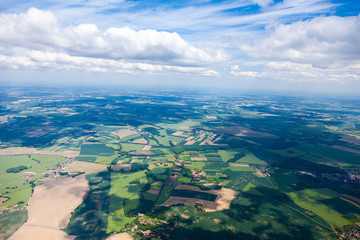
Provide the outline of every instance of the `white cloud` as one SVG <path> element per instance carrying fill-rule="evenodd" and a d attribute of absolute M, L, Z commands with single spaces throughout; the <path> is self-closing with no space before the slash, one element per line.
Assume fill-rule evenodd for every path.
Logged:
<path fill-rule="evenodd" d="M 266 79 L 270 81 L 300 82 L 317 82 L 321 83 L 332 82 L 339 82 L 360 81 L 360 66 L 349 66 L 345 68 L 334 68 L 330 69 L 318 68 L 314 67 L 310 64 L 302 63 L 297 63 L 286 61 L 272 61 L 265 64 L 263 71 L 230 71 L 231 74 L 237 77 L 248 79 Z M 326 85 L 323 86 L 326 88 Z"/>
<path fill-rule="evenodd" d="M 274 2 L 272 1 L 274 0 L 252 0 L 252 2 L 262 7 L 265 7 Z"/>
<path fill-rule="evenodd" d="M 231 71 L 230 73 L 235 76 L 239 76 L 254 77 L 262 77 L 263 75 L 263 74 L 258 72 L 252 71 Z"/>
<path fill-rule="evenodd" d="M 269 30 L 270 37 L 249 41 L 238 42 L 237 45 L 240 50 L 253 57 L 275 61 L 288 61 L 296 63 L 300 63 L 309 64 L 314 67 L 321 68 L 336 68 L 345 67 L 349 65 L 358 65 L 360 62 L 360 49 L 359 45 L 360 39 L 360 15 L 352 17 L 339 17 L 335 16 L 327 17 L 318 17 L 311 20 L 301 21 L 286 25 L 278 25 Z"/>
<path fill-rule="evenodd" d="M 151 74 L 153 73 L 162 74 L 166 73 L 177 74 L 193 74 L 205 76 L 216 76 L 220 75 L 216 71 L 208 69 L 204 67 L 189 67 L 166 65 L 144 63 L 142 62 L 132 62 L 121 60 L 116 60 L 97 58 L 73 56 L 66 53 L 47 52 L 35 50 L 29 50 L 23 49 L 21 56 L 10 56 L 0 55 L 0 61 L 3 67 L 14 69 L 17 69 L 25 67 L 28 69 L 36 69 L 49 68 L 53 70 L 64 70 L 68 71 L 77 70 L 84 70 L 90 72 L 117 72 L 134 74 L 144 72 Z"/>
<path fill-rule="evenodd" d="M 202 49 L 194 46 L 183 39 L 176 33 L 152 30 L 142 30 L 136 31 L 127 27 L 119 28 L 113 27 L 101 32 L 95 24 L 83 24 L 63 28 L 51 12 L 31 8 L 26 13 L 18 14 L 0 14 L 0 53 L 4 64 L 13 68 L 18 67 L 45 67 L 85 69 L 91 71 L 125 70 L 130 71 L 153 71 L 157 72 L 166 71 L 185 73 L 195 73 L 206 75 L 214 75 L 213 70 L 206 69 L 212 64 L 226 60 L 227 56 L 222 50 L 208 49 Z"/>

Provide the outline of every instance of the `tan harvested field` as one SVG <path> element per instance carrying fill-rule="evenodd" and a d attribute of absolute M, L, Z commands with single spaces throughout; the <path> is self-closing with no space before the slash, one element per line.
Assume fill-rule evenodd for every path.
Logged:
<path fill-rule="evenodd" d="M 107 171 L 107 169 L 108 165 L 94 163 L 78 161 L 75 161 L 69 165 L 66 169 L 66 171 L 71 172 L 85 172 L 86 174 L 90 174 L 103 171 Z"/>
<path fill-rule="evenodd" d="M 60 229 L 65 228 L 68 224 L 72 213 L 77 206 L 81 204 L 89 189 L 88 182 L 84 175 L 73 178 L 66 178 L 46 183 L 35 187 L 33 195 L 29 202 L 28 209 L 28 219 L 27 224 L 34 226 L 49 227 L 47 228 Z"/>
<path fill-rule="evenodd" d="M 211 186 L 215 185 L 215 183 L 204 183 L 203 186 Z"/>
<path fill-rule="evenodd" d="M 133 238 L 132 236 L 127 233 L 118 233 L 120 234 L 115 234 L 111 235 L 107 238 L 105 239 L 108 240 L 132 240 Z"/>
<path fill-rule="evenodd" d="M 228 164 L 231 166 L 244 167 L 249 167 L 249 165 L 247 164 L 243 164 L 233 163 Z"/>
<path fill-rule="evenodd" d="M 131 142 L 135 143 L 142 144 L 147 144 L 148 142 L 146 139 L 142 138 L 138 139 L 135 140 Z"/>
<path fill-rule="evenodd" d="M 195 136 L 191 136 L 187 138 L 186 137 L 185 141 L 191 141 L 194 137 Z"/>
<path fill-rule="evenodd" d="M 120 170 L 129 171 L 131 170 L 131 164 L 118 164 L 120 163 L 117 164 L 112 166 L 112 170 L 117 171 L 122 171 Z"/>
<path fill-rule="evenodd" d="M 188 126 L 181 126 L 176 129 L 182 130 L 189 131 L 192 129 Z"/>
<path fill-rule="evenodd" d="M 258 169 L 255 169 L 255 173 L 262 177 L 266 177 L 270 175 L 268 173 L 264 173 Z"/>
<path fill-rule="evenodd" d="M 71 151 L 69 150 L 60 152 L 50 151 L 46 151 L 38 150 L 32 147 L 12 147 L 10 148 L 0 149 L 0 154 L 1 156 L 8 155 L 12 155 L 31 154 L 42 154 L 51 155 L 62 156 L 68 158 L 75 158 L 79 153 L 79 151 Z"/>
<path fill-rule="evenodd" d="M 149 150 L 140 150 L 136 151 L 130 152 L 130 154 L 135 155 L 154 155 L 154 153 Z"/>
<path fill-rule="evenodd" d="M 39 137 L 44 135 L 48 133 L 47 132 L 42 130 L 34 130 L 36 131 L 31 131 L 27 132 L 26 136 L 31 138 L 32 137 Z"/>
<path fill-rule="evenodd" d="M 33 226 L 26 224 L 25 224 L 8 239 L 9 240 L 71 240 L 75 239 L 76 236 L 71 236 L 60 230 L 47 228 L 43 227 Z"/>
<path fill-rule="evenodd" d="M 360 150 L 355 149 L 341 146 L 337 145 L 335 145 L 331 147 L 333 148 L 349 152 L 360 154 Z"/>
<path fill-rule="evenodd" d="M 355 135 L 342 135 L 341 139 L 339 140 L 345 141 L 352 144 L 359 145 L 360 145 L 360 137 Z"/>
<path fill-rule="evenodd" d="M 127 137 L 128 136 L 137 134 L 137 131 L 132 130 L 128 129 L 122 129 L 117 131 L 111 132 L 111 133 L 120 137 L 121 138 Z"/>
<path fill-rule="evenodd" d="M 146 192 L 153 194 L 158 195 L 160 191 L 158 190 L 153 189 L 150 189 Z"/>
<path fill-rule="evenodd" d="M 340 197 L 340 199 L 341 199 L 359 208 L 360 208 L 360 205 L 350 200 L 343 197 Z"/>
<path fill-rule="evenodd" d="M 231 201 L 240 193 L 228 188 L 224 188 L 224 187 L 219 190 L 215 190 L 201 191 L 199 187 L 181 184 L 176 187 L 176 189 L 183 189 L 213 194 L 217 195 L 216 201 L 210 201 L 193 198 L 179 197 L 175 197 L 171 196 L 168 200 L 160 205 L 169 207 L 170 206 L 179 204 L 190 205 L 195 205 L 196 202 L 202 204 L 206 212 L 211 212 L 225 210 L 230 208 Z"/>
<path fill-rule="evenodd" d="M 347 194 L 343 194 L 345 195 L 341 195 L 344 197 L 352 200 L 358 203 L 359 205 L 360 203 L 360 198 Z"/>
<path fill-rule="evenodd" d="M 205 133 L 204 133 L 200 135 L 199 139 L 196 140 L 200 142 L 203 141 L 205 139 L 206 135 Z"/>
<path fill-rule="evenodd" d="M 150 145 L 145 145 L 142 149 L 142 151 L 146 151 L 151 149 L 152 146 Z"/>
<path fill-rule="evenodd" d="M 201 189 L 198 187 L 190 185 L 182 184 L 179 185 L 174 188 L 177 189 L 188 190 L 197 191 L 201 192 Z"/>
<path fill-rule="evenodd" d="M 185 219 L 189 219 L 190 217 L 188 215 L 182 214 L 180 216 Z"/>
<path fill-rule="evenodd" d="M 205 161 L 208 159 L 205 157 L 191 157 L 191 160 L 194 161 Z"/>
<path fill-rule="evenodd" d="M 182 131 L 178 131 L 170 135 L 177 136 L 181 136 L 188 137 L 182 134 L 184 133 Z"/>
<path fill-rule="evenodd" d="M 149 170 L 151 170 L 155 168 L 156 166 L 154 164 L 150 164 L 148 167 Z"/>
<path fill-rule="evenodd" d="M 191 141 L 187 141 L 184 145 L 192 145 L 197 141 L 192 140 Z"/>
<path fill-rule="evenodd" d="M 28 206 L 28 218 L 27 223 L 17 230 L 10 238 L 12 240 L 25 240 L 54 239 L 63 240 L 74 239 L 74 237 L 68 235 L 60 230 L 64 228 L 68 225 L 71 215 L 77 206 L 81 204 L 86 195 L 89 190 L 88 182 L 83 174 L 75 178 L 66 178 L 54 181 L 51 181 L 35 187 L 34 192 Z"/>
<path fill-rule="evenodd" d="M 208 141 L 206 140 L 200 143 L 200 145 L 205 145 L 220 146 L 227 146 L 227 144 L 219 144 L 215 142 L 219 141 L 224 135 L 222 133 L 221 135 L 216 138 L 216 139 L 212 141 Z"/>

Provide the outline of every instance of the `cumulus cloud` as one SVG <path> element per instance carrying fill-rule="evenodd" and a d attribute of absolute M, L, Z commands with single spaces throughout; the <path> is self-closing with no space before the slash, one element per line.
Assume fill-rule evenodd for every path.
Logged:
<path fill-rule="evenodd" d="M 287 61 L 295 63 L 308 64 L 316 68 L 323 68 L 334 69 L 351 65 L 359 65 L 360 61 L 360 49 L 359 45 L 360 39 L 360 15 L 351 17 L 339 17 L 335 16 L 325 17 L 319 17 L 309 20 L 301 21 L 286 25 L 277 25 L 268 30 L 270 35 L 262 39 L 243 41 L 237 43 L 238 48 L 250 56 L 263 59 L 268 59 L 274 61 Z"/>
<path fill-rule="evenodd" d="M 99 58 L 86 57 L 72 56 L 66 53 L 47 52 L 36 50 L 24 50 L 24 48 L 19 56 L 12 56 L 0 55 L 0 61 L 3 67 L 6 67 L 12 69 L 19 69 L 23 68 L 34 69 L 50 68 L 54 70 L 64 70 L 68 71 L 75 70 L 84 70 L 90 72 L 108 72 L 131 73 L 145 72 L 150 74 L 155 73 L 164 74 L 162 73 L 189 74 L 193 74 L 205 76 L 216 76 L 220 75 L 216 71 L 208 69 L 204 67 L 188 67 L 158 64 L 138 62 L 131 62 L 123 60 L 115 60 Z"/>
<path fill-rule="evenodd" d="M 18 14 L 0 14 L 0 52 L 2 63 L 12 67 L 29 67 L 84 68 L 88 70 L 104 71 L 118 69 L 126 71 L 136 70 L 141 71 L 171 71 L 183 73 L 196 73 L 207 75 L 217 75 L 211 70 L 207 69 L 211 64 L 223 61 L 228 57 L 222 50 L 204 49 L 192 45 L 180 37 L 178 33 L 152 30 L 142 30 L 136 31 L 127 27 L 119 28 L 112 27 L 102 32 L 95 24 L 83 24 L 63 28 L 54 15 L 49 11 L 40 10 L 32 7 L 26 13 Z M 100 1 L 92 1 L 95 3 Z"/>

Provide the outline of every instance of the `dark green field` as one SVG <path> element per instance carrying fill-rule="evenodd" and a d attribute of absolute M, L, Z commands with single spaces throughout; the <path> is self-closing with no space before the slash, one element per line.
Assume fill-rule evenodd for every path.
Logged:
<path fill-rule="evenodd" d="M 20 210 L 16 211 L 3 213 L 0 217 L 0 239 L 6 239 L 19 228 L 20 228 L 20 226 L 26 222 L 27 218 L 27 211 L 25 210 Z"/>

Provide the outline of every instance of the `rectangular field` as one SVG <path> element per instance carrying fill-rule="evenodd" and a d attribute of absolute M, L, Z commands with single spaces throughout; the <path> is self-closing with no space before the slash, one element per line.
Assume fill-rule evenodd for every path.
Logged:
<path fill-rule="evenodd" d="M 130 208 L 137 208 L 140 203 L 137 200 L 141 198 L 141 192 L 147 183 L 147 179 L 144 171 L 141 171 L 133 173 L 121 173 L 113 172 L 111 176 L 110 204 L 109 209 L 108 223 L 107 232 L 118 232 L 125 227 L 125 225 L 132 222 L 133 218 L 126 216 L 125 213 L 126 204 L 128 203 Z"/>

